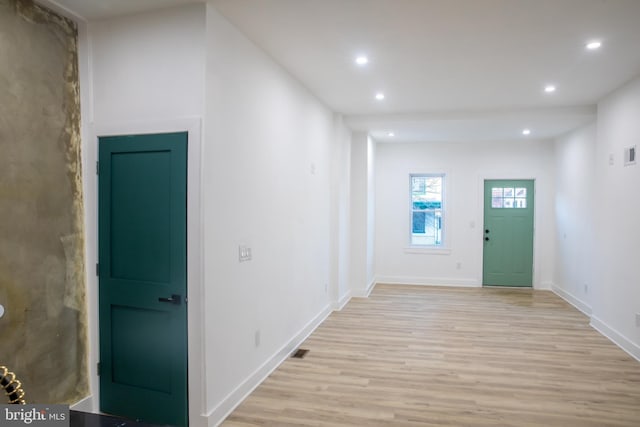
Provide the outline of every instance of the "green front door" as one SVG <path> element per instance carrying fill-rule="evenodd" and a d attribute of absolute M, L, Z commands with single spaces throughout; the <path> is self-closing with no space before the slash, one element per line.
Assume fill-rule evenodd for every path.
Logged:
<path fill-rule="evenodd" d="M 99 257 L 100 407 L 102 412 L 153 423 L 187 426 L 187 323 L 186 300 L 186 203 L 187 133 L 168 134 L 104 137 L 99 138 Z"/>
<path fill-rule="evenodd" d="M 533 258 L 533 240 L 534 180 L 486 180 L 484 187 L 484 221 L 483 284 L 489 286 L 499 286 L 532 287 Z"/>

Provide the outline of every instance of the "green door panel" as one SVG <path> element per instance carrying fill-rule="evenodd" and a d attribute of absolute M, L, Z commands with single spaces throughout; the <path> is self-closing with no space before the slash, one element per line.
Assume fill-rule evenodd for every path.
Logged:
<path fill-rule="evenodd" d="M 483 284 L 490 286 L 500 286 L 531 287 L 533 270 L 534 188 L 534 180 L 486 180 L 484 191 L 484 238 L 483 261 Z"/>
<path fill-rule="evenodd" d="M 99 138 L 99 267 L 100 386 L 100 408 L 103 412 L 152 423 L 188 426 L 187 372 L 186 251 L 186 213 L 187 133 L 104 137 Z M 160 301 L 173 295 L 180 296 L 172 301 Z"/>
<path fill-rule="evenodd" d="M 113 278 L 150 282 L 170 283 L 171 249 L 171 192 L 165 190 L 170 188 L 171 174 L 165 172 L 171 170 L 171 151 L 157 152 L 113 153 L 111 157 L 111 191 L 112 203 L 127 209 L 111 208 L 111 274 Z"/>

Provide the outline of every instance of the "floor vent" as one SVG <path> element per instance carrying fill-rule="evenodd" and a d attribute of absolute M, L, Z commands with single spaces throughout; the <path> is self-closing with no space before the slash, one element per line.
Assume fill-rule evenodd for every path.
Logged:
<path fill-rule="evenodd" d="M 304 358 L 309 351 L 308 349 L 297 349 L 292 355 L 291 357 L 300 359 Z"/>

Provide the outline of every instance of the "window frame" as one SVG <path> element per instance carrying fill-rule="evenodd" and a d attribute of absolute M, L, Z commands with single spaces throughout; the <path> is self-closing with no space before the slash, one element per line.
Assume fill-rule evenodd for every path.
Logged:
<path fill-rule="evenodd" d="M 407 249 L 410 251 L 415 250 L 421 252 L 428 252 L 433 251 L 437 253 L 448 251 L 446 244 L 447 240 L 447 235 L 446 231 L 447 225 L 447 212 L 446 208 L 447 188 L 447 172 L 433 172 L 429 173 L 409 173 L 409 224 L 408 228 L 409 233 L 408 240 L 409 245 Z M 427 212 L 430 210 L 415 210 L 413 203 L 413 181 L 414 177 L 441 178 L 441 204 L 440 208 L 431 209 L 431 211 L 440 211 L 440 244 L 422 244 L 413 242 L 413 221 L 415 212 Z"/>

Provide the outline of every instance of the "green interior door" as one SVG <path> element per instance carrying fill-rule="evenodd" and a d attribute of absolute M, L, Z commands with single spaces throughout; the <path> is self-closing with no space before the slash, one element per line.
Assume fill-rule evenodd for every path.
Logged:
<path fill-rule="evenodd" d="M 483 264 L 483 284 L 489 286 L 503 286 L 532 287 L 533 257 L 533 236 L 534 224 L 533 220 L 534 204 L 534 180 L 486 180 L 484 187 L 484 241 Z"/>
<path fill-rule="evenodd" d="M 100 408 L 103 412 L 152 423 L 188 426 L 187 381 L 186 239 L 186 205 L 187 133 L 167 134 L 107 137 L 99 137 L 99 258 Z"/>

